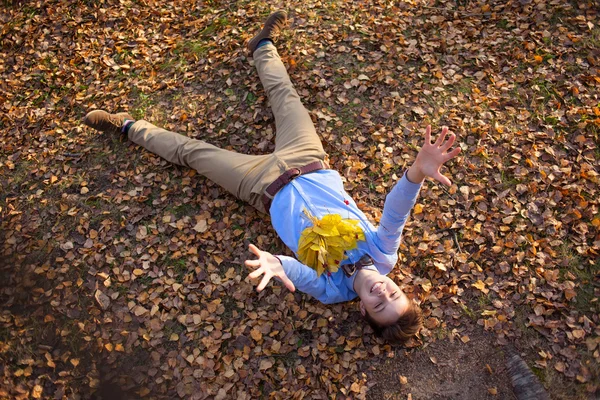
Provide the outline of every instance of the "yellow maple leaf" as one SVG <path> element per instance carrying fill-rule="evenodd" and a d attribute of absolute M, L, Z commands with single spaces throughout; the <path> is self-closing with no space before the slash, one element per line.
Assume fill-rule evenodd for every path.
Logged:
<path fill-rule="evenodd" d="M 309 211 L 303 210 L 304 213 L 312 223 L 312 225 L 304 229 L 299 240 L 298 247 L 298 257 L 301 262 L 315 270 L 319 276 L 325 271 L 332 272 L 338 271 L 341 261 L 345 259 L 345 251 L 353 249 L 357 247 L 358 241 L 364 241 L 365 237 L 358 220 L 344 219 L 338 214 L 328 214 L 319 219 L 311 215 Z"/>

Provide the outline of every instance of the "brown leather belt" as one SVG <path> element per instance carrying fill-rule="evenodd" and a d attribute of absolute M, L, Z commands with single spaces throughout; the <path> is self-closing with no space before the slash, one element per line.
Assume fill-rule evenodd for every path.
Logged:
<path fill-rule="evenodd" d="M 262 201 L 266 211 L 269 212 L 271 202 L 275 195 L 288 183 L 299 176 L 324 169 L 325 167 L 323 161 L 316 161 L 299 168 L 292 168 L 286 171 L 267 187 L 262 197 Z"/>

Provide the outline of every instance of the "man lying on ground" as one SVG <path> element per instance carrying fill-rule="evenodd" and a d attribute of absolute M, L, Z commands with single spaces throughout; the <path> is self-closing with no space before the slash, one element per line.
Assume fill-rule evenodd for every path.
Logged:
<path fill-rule="evenodd" d="M 304 263 L 292 257 L 271 254 L 251 244 L 248 249 L 258 258 L 244 263 L 255 270 L 248 276 L 253 279 L 263 276 L 256 290 L 262 291 L 273 277 L 277 278 L 291 291 L 298 289 L 327 304 L 342 302 L 360 298 L 360 311 L 377 334 L 392 343 L 403 343 L 418 332 L 422 324 L 420 308 L 388 276 L 398 260 L 397 254 L 403 229 L 425 178 L 429 177 L 449 186 L 451 181 L 440 173 L 440 167 L 460 153 L 460 148 L 451 149 L 456 137 L 445 127 L 432 145 L 430 125 L 425 128 L 425 141 L 415 160 L 387 196 L 379 226 L 375 228 L 344 189 L 341 176 L 325 164 L 326 154 L 308 112 L 303 106 L 273 43 L 272 36 L 275 31 L 284 27 L 287 17 L 285 12 L 279 10 L 268 18 L 263 28 L 247 45 L 253 57 L 258 74 L 270 101 L 276 124 L 275 152 L 263 155 L 246 155 L 218 148 L 205 142 L 165 130 L 143 120 L 136 121 L 127 113 L 110 114 L 102 110 L 95 110 L 86 115 L 83 123 L 99 131 L 127 135 L 131 141 L 175 164 L 190 167 L 262 212 L 270 214 L 273 227 L 281 239 Z"/>

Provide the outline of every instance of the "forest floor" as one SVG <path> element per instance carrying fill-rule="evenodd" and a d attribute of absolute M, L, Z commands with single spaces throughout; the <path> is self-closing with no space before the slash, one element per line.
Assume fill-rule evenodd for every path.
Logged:
<path fill-rule="evenodd" d="M 599 206 L 600 140 L 600 22 L 595 1 L 536 0 L 478 1 L 422 0 L 398 1 L 293 1 L 278 5 L 253 0 L 192 2 L 186 0 L 24 1 L 0 1 L 0 399 L 148 398 L 473 399 L 513 398 L 505 363 L 506 345 L 514 346 L 554 399 L 596 399 L 600 385 L 600 213 Z M 236 151 L 257 155 L 274 150 L 275 125 L 269 104 L 244 44 L 279 5 L 290 11 L 290 26 L 277 39 L 277 48 L 323 142 L 331 167 L 342 174 L 346 190 L 374 224 L 378 223 L 386 195 L 416 155 L 427 123 L 437 132 L 444 124 L 457 134 L 462 153 L 443 170 L 454 182 L 450 188 L 426 181 L 403 235 L 398 265 L 391 275 L 423 309 L 425 329 L 406 347 L 393 347 L 376 338 L 360 317 L 357 303 L 325 305 L 275 282 L 258 295 L 244 265 L 249 242 L 274 253 L 289 254 L 265 217 L 187 167 L 172 165 L 123 138 L 94 132 L 81 123 L 89 110 L 129 111 L 135 118 Z"/>

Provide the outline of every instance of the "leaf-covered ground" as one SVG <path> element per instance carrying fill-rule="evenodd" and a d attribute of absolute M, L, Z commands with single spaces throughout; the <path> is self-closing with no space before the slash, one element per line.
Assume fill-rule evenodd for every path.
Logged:
<path fill-rule="evenodd" d="M 556 0 L 458 1 L 442 0 L 378 1 L 292 1 L 285 4 L 291 15 L 291 28 L 282 34 L 277 46 L 330 154 L 330 164 L 345 176 L 347 189 L 376 223 L 386 194 L 416 154 L 424 124 L 447 125 L 459 135 L 463 154 L 447 169 L 455 184 L 448 190 L 428 181 L 406 229 L 399 263 L 393 275 L 423 305 L 426 329 L 408 349 L 393 348 L 375 339 L 358 315 L 356 303 L 327 306 L 275 284 L 258 295 L 243 266 L 250 241 L 273 252 L 286 252 L 263 216 L 187 168 L 173 166 L 124 139 L 102 135 L 82 126 L 81 119 L 90 109 L 123 110 L 180 133 L 242 152 L 261 153 L 273 149 L 274 123 L 267 99 L 243 44 L 276 7 L 261 1 L 2 1 L 0 12 L 0 398 L 117 398 L 116 389 L 133 398 L 490 398 L 512 397 L 502 361 L 504 344 L 514 345 L 554 398 L 589 398 L 598 394 L 600 346 L 600 213 L 599 209 L 600 137 L 600 22 L 597 2 Z"/>

